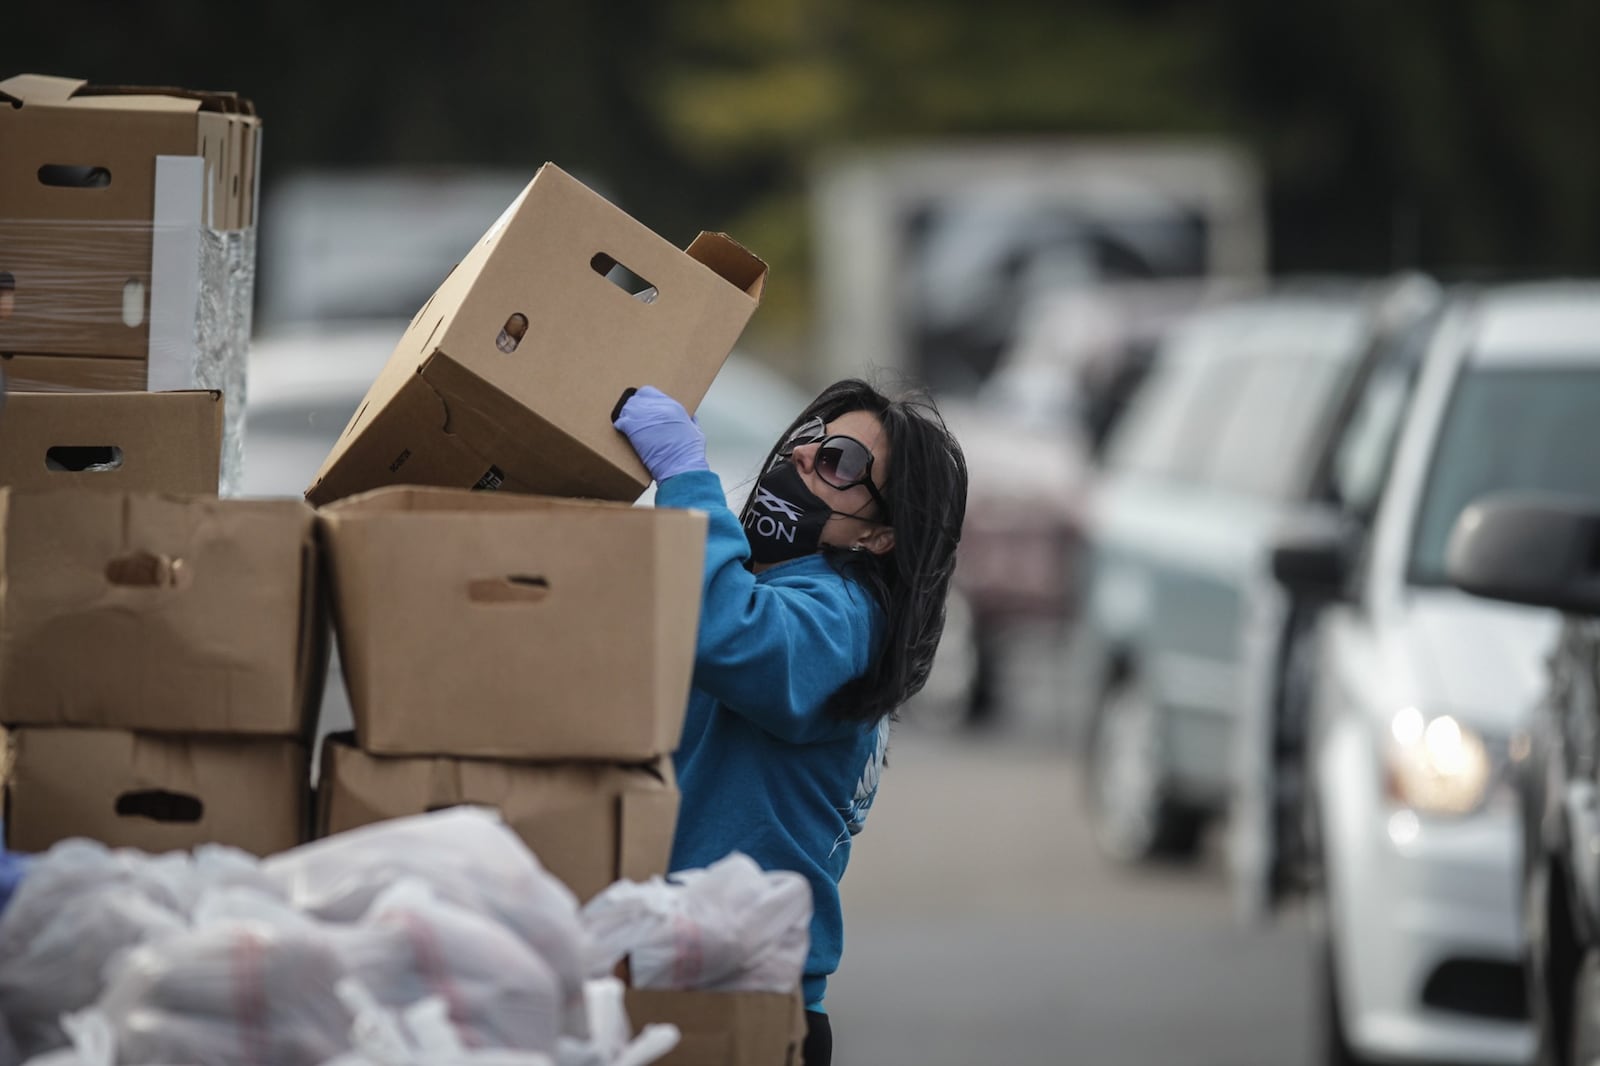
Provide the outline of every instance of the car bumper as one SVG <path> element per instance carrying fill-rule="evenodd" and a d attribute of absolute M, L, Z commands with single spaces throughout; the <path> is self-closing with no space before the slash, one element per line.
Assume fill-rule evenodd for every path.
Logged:
<path fill-rule="evenodd" d="M 1349 1041 L 1362 1055 L 1397 1060 L 1439 1060 L 1469 1063 L 1522 1063 L 1532 1056 L 1534 1037 L 1526 1019 L 1521 967 L 1522 949 L 1516 886 L 1518 822 L 1508 796 L 1500 796 L 1478 815 L 1458 820 L 1433 820 L 1375 803 L 1360 846 L 1345 858 L 1343 877 L 1335 873 L 1334 930 L 1340 992 Z"/>

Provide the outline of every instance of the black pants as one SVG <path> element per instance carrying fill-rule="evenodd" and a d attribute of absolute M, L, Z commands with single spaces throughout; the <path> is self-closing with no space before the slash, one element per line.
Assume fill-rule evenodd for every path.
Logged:
<path fill-rule="evenodd" d="M 807 1031 L 803 1046 L 802 1062 L 804 1066 L 831 1066 L 833 1040 L 830 1021 L 825 1013 L 807 1011 L 805 1015 L 807 1026 Z"/>

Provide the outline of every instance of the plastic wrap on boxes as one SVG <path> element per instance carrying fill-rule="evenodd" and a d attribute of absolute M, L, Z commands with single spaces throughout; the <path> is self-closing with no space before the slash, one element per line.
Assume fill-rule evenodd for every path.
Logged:
<path fill-rule="evenodd" d="M 533 948 L 555 971 L 566 1007 L 581 1004 L 587 941 L 578 917 L 577 901 L 569 889 L 541 866 L 523 842 L 490 809 L 459 807 L 433 813 L 377 823 L 296 848 L 265 860 L 262 867 L 294 905 L 326 921 L 352 923 L 360 920 L 389 885 L 411 876 L 429 885 L 440 898 L 500 922 Z"/>
<path fill-rule="evenodd" d="M 144 322 L 146 292 L 128 289 L 127 306 L 119 307 L 104 296 L 151 272 L 151 245 L 156 235 L 181 238 L 196 232 L 199 286 L 192 321 L 166 321 L 159 311 L 151 311 L 147 387 L 154 391 L 213 388 L 225 394 L 221 494 L 236 494 L 242 474 L 246 378 L 256 272 L 256 229 L 224 230 L 203 226 L 172 226 L 141 222 L 0 219 L 0 248 L 6 251 L 0 283 L 0 319 L 5 325 L 5 347 L 13 354 L 77 345 L 82 356 L 97 356 L 97 330 Z M 72 387 L 31 381 L 20 383 L 32 391 L 80 391 Z M 43 279 L 42 294 L 31 291 L 29 279 Z"/>
<path fill-rule="evenodd" d="M 790 992 L 800 984 L 808 949 L 812 902 L 810 886 L 803 876 L 787 871 L 764 872 L 751 858 L 737 852 L 705 869 L 673 873 L 673 882 L 657 877 L 644 882 L 619 881 L 585 905 L 581 916 L 595 948 L 590 958 L 590 973 L 606 973 L 627 956 L 634 987 L 644 989 Z"/>

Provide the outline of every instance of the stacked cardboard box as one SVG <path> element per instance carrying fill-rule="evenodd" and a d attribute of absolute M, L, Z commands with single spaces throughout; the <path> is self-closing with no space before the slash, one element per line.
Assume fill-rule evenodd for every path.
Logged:
<path fill-rule="evenodd" d="M 326 624 L 319 608 L 314 512 L 299 500 L 249 501 L 132 492 L 0 489 L 0 734 L 4 739 L 6 845 L 33 852 L 75 835 L 157 852 L 217 841 L 264 855 L 303 842 L 309 829 L 307 737 L 325 668 Z"/>
<path fill-rule="evenodd" d="M 233 94 L 119 86 L 93 86 L 75 79 L 20 74 L 0 82 L 0 279 L 0 367 L 11 389 L 52 393 L 90 390 L 125 393 L 95 409 L 53 398 L 36 401 L 58 432 L 91 433 L 101 427 L 88 419 L 110 404 L 136 436 L 103 444 L 126 448 L 148 439 L 137 436 L 162 416 L 142 392 L 211 389 L 225 396 L 221 475 L 225 489 L 235 483 L 241 463 L 245 368 L 254 280 L 254 236 L 260 125 L 249 102 Z M 194 452 L 216 447 L 208 430 L 190 421 L 162 433 L 170 445 L 188 431 Z"/>
<path fill-rule="evenodd" d="M 643 879 L 666 871 L 679 799 L 668 759 L 681 731 L 696 633 L 705 520 L 700 514 L 504 493 L 400 487 L 372 491 L 322 510 L 340 646 L 359 744 L 337 740 L 324 746 L 318 819 L 325 832 L 467 802 L 497 807 L 550 870 L 585 900 L 620 877 Z"/>

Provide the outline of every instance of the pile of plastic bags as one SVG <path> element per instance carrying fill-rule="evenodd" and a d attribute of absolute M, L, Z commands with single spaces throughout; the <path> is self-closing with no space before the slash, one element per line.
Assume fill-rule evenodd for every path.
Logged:
<path fill-rule="evenodd" d="M 636 1066 L 655 1061 L 678 1042 L 672 1026 L 650 1027 L 633 1039 L 615 979 L 586 980 L 593 950 L 573 896 L 489 810 L 457 808 L 354 830 L 262 861 L 221 846 L 156 856 L 69 840 L 36 859 L 0 922 L 0 1066 L 136 1066 L 143 1063 L 206 1066 Z"/>

